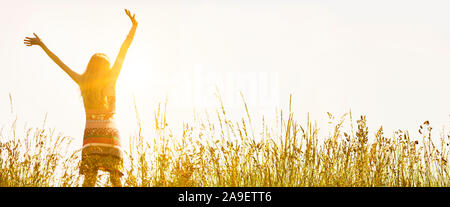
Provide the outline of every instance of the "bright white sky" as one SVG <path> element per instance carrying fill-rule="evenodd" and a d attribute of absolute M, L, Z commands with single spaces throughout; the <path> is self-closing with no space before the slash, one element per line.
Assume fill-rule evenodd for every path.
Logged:
<path fill-rule="evenodd" d="M 135 123 L 132 94 L 135 95 L 145 128 L 153 128 L 154 110 L 168 96 L 169 125 L 179 133 L 183 122 L 191 121 L 194 107 L 216 109 L 216 103 L 213 93 L 217 84 L 229 111 L 236 117 L 240 116 L 243 108 L 238 90 L 242 90 L 256 119 L 260 119 L 261 114 L 273 115 L 276 107 L 287 107 L 289 94 L 293 93 L 293 108 L 298 120 L 305 120 L 307 112 L 325 128 L 328 111 L 338 116 L 352 109 L 354 118 L 362 114 L 367 114 L 370 130 L 383 125 L 388 136 L 396 129 L 408 129 L 415 135 L 420 124 L 429 119 L 436 130 L 441 130 L 445 124 L 449 128 L 450 102 L 449 89 L 450 59 L 450 1 L 381 0 L 375 1 L 348 0 L 270 1 L 215 1 L 211 0 L 167 1 L 134 0 L 120 1 L 61 1 L 51 0 L 29 1 L 2 1 L 0 16 L 0 55 L 2 66 L 0 70 L 0 125 L 9 124 L 11 119 L 8 93 L 12 93 L 14 109 L 20 121 L 32 126 L 40 126 L 46 112 L 49 126 L 81 140 L 84 121 L 82 102 L 77 87 L 63 71 L 38 47 L 29 48 L 23 45 L 23 38 L 36 32 L 53 52 L 75 71 L 80 73 L 84 71 L 91 55 L 97 52 L 106 53 L 113 61 L 131 25 L 122 8 L 128 8 L 135 13 L 139 24 L 135 39 L 130 48 L 117 85 L 117 102 L 119 123 L 125 138 L 134 129 Z"/>

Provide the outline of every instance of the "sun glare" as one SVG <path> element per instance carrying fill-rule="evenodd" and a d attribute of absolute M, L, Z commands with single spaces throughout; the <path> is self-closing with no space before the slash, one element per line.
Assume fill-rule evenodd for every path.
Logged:
<path fill-rule="evenodd" d="M 432 4 L 367 2 L 346 4 L 340 1 L 289 2 L 231 1 L 193 1 L 159 2 L 130 0 L 126 5 L 137 9 L 122 9 L 122 3 L 87 1 L 18 3 L 12 0 L 0 14 L 5 31 L 0 34 L 2 65 L 0 72 L 0 122 L 6 125 L 0 125 L 0 186 L 111 186 L 124 186 L 415 186 L 450 186 L 449 160 L 450 156 L 450 96 L 444 94 L 449 90 L 450 20 L 450 14 L 445 3 Z M 96 183 L 96 170 L 106 172 L 111 176 Z"/>

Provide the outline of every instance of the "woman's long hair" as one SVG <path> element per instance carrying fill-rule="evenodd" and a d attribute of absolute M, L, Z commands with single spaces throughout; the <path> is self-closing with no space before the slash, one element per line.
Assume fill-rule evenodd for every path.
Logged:
<path fill-rule="evenodd" d="M 108 100 L 104 92 L 105 88 L 110 81 L 110 73 L 111 71 L 109 58 L 105 54 L 101 53 L 95 53 L 91 58 L 84 73 L 82 75 L 82 79 L 80 85 L 81 94 L 83 97 L 84 104 L 86 108 L 93 109 L 97 109 L 101 108 L 108 107 Z"/>

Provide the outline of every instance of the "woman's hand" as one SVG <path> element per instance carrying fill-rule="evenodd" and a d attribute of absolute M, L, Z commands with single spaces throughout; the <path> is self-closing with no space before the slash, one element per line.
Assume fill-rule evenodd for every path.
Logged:
<path fill-rule="evenodd" d="M 112 69 L 111 74 L 114 78 L 117 78 L 121 70 L 126 54 L 130 45 L 133 40 L 137 27 L 138 24 L 135 18 L 135 14 L 132 15 L 130 11 L 126 9 L 125 8 L 125 12 L 132 22 L 133 25 L 128 34 L 122 45 L 114 63 L 111 69 Z"/>
<path fill-rule="evenodd" d="M 43 43 L 42 42 L 40 38 L 34 33 L 32 34 L 36 37 L 26 37 L 24 41 L 24 43 L 26 46 L 30 46 L 35 45 L 42 46 Z"/>
<path fill-rule="evenodd" d="M 138 23 L 137 22 L 135 18 L 135 14 L 131 15 L 131 12 L 129 10 L 125 9 L 125 11 L 128 17 L 129 17 L 132 22 L 133 26 L 137 26 Z"/>

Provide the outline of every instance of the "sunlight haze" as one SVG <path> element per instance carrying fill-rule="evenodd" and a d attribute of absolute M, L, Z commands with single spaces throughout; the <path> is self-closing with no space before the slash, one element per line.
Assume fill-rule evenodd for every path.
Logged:
<path fill-rule="evenodd" d="M 38 47 L 25 47 L 23 39 L 35 32 L 58 57 L 76 72 L 83 73 L 91 56 L 97 52 L 104 52 L 113 62 L 131 25 L 122 9 L 127 8 L 134 12 L 139 23 L 134 40 L 129 50 L 117 83 L 117 102 L 118 124 L 124 138 L 136 130 L 136 118 L 133 103 L 134 96 L 145 129 L 154 127 L 154 110 L 168 98 L 168 123 L 175 133 L 182 133 L 182 123 L 192 120 L 194 109 L 200 113 L 207 109 L 213 114 L 219 104 L 215 96 L 216 86 L 231 116 L 239 118 L 244 110 L 240 92 L 244 94 L 251 112 L 257 121 L 263 115 L 272 118 L 278 109 L 288 110 L 289 94 L 293 94 L 293 109 L 295 117 L 302 123 L 310 111 L 311 120 L 317 120 L 321 128 L 327 127 L 327 111 L 338 117 L 351 109 L 354 121 L 361 115 L 367 115 L 370 137 L 381 124 L 388 136 L 398 129 L 407 129 L 416 137 L 419 125 L 429 119 L 437 136 L 442 129 L 449 130 L 450 124 L 450 82 L 450 1 L 324 1 L 144 1 L 140 0 L 118 1 L 2 1 L 0 44 L 1 65 L 0 74 L 0 125 L 9 124 L 16 114 L 19 122 L 31 126 L 41 126 L 46 113 L 48 126 L 76 139 L 81 143 L 85 121 L 82 99 L 77 85 Z M 11 114 L 9 93 L 13 101 L 13 113 Z"/>

